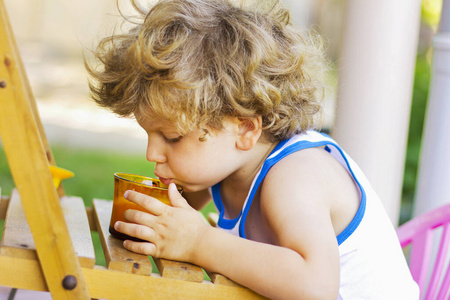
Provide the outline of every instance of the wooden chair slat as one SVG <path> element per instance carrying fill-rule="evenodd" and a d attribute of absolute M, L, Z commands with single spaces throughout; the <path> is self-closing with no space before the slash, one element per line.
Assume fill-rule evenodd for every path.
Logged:
<path fill-rule="evenodd" d="M 232 299 L 266 299 L 248 289 L 240 287 L 233 287 L 208 283 L 199 283 L 152 276 L 145 276 L 110 270 L 95 268 L 94 269 L 82 268 L 90 295 L 95 298 L 102 299 L 126 300 L 131 299 L 209 299 L 225 300 Z M 43 275 L 40 269 L 38 261 L 14 257 L 8 258 L 0 255 L 0 282 L 8 286 L 24 289 L 42 291 L 46 291 L 47 289 Z M 27 269 L 27 273 L 22 271 Z"/>
<path fill-rule="evenodd" d="M 91 235 L 89 223 L 86 213 L 84 203 L 82 198 L 73 196 L 63 196 L 60 201 L 67 226 L 68 226 L 70 236 L 76 253 L 80 261 L 81 267 L 92 268 L 95 266 L 95 252 Z"/>
<path fill-rule="evenodd" d="M 2 255 L 14 256 L 32 259 L 36 259 L 36 246 L 22 206 L 19 193 L 15 189 L 11 196 L 6 216 L 0 251 Z M 89 268 L 93 268 L 95 264 L 95 254 L 92 241 L 87 217 L 85 211 L 83 200 L 78 197 L 71 197 L 65 196 L 61 198 L 61 204 L 65 220 L 68 227 L 70 236 L 74 245 L 75 251 L 79 259 L 81 266 Z"/>
<path fill-rule="evenodd" d="M 4 231 L 2 237 L 2 247 L 9 247 L 23 249 L 27 250 L 30 249 L 36 249 L 32 234 L 30 229 L 21 203 L 19 194 L 17 190 L 13 190 L 8 208 L 6 215 L 4 227 Z"/>
<path fill-rule="evenodd" d="M 97 231 L 96 221 L 95 221 L 93 208 L 91 207 L 85 207 L 86 213 L 88 220 L 91 232 L 92 231 Z"/>
<path fill-rule="evenodd" d="M 213 283 L 216 284 L 229 286 L 242 287 L 242 286 L 237 283 L 218 273 L 215 273 L 207 271 L 206 272 L 210 278 Z"/>
<path fill-rule="evenodd" d="M 127 250 L 122 246 L 122 241 L 111 236 L 109 232 L 109 226 L 112 209 L 112 201 L 99 199 L 94 199 L 93 202 L 94 218 L 96 222 L 99 235 L 102 245 L 108 269 L 130 273 L 134 273 L 144 275 L 150 275 L 152 272 L 152 267 L 151 262 L 148 256 L 137 254 Z"/>
<path fill-rule="evenodd" d="M 203 270 L 199 267 L 195 265 L 187 263 L 168 260 L 165 259 L 153 258 L 158 269 L 162 277 L 167 278 L 183 280 L 197 282 L 202 282 L 204 277 Z"/>
<path fill-rule="evenodd" d="M 0 219 L 3 220 L 5 219 L 6 215 L 7 208 L 9 204 L 9 197 L 5 196 L 1 196 L 0 201 Z M 0 196 L 1 194 L 1 187 L 0 189 Z"/>

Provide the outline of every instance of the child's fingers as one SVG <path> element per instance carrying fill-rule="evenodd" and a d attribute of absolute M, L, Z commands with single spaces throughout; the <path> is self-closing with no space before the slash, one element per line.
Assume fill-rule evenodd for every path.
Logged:
<path fill-rule="evenodd" d="M 126 220 L 132 223 L 135 223 L 147 226 L 152 228 L 155 221 L 156 216 L 153 215 L 148 213 L 136 210 L 130 209 L 129 209 L 124 212 L 124 216 Z"/>
<path fill-rule="evenodd" d="M 124 248 L 125 248 L 133 252 L 140 253 L 138 254 L 148 255 L 156 257 L 157 256 L 156 251 L 156 247 L 153 243 L 141 242 L 137 242 L 129 240 L 125 240 L 123 244 Z"/>
<path fill-rule="evenodd" d="M 162 214 L 164 210 L 167 205 L 158 200 L 157 199 L 147 195 L 137 192 L 131 190 L 127 190 L 124 195 L 124 197 L 128 200 L 137 204 L 144 208 L 149 212 L 154 215 L 158 216 Z"/>
<path fill-rule="evenodd" d="M 179 192 L 175 184 L 173 183 L 171 183 L 168 188 L 168 190 L 169 198 L 173 207 L 180 207 L 185 208 L 190 207 L 190 206 L 185 199 Z"/>
<path fill-rule="evenodd" d="M 143 225 L 124 222 L 119 221 L 115 223 L 114 227 L 117 231 L 130 236 L 138 238 L 142 240 L 148 241 L 153 244 L 155 237 L 155 233 L 153 229 L 147 226 Z"/>

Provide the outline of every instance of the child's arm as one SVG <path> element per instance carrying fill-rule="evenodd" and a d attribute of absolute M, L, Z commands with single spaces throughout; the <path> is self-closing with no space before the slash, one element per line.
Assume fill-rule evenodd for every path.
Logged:
<path fill-rule="evenodd" d="M 119 223 L 116 229 L 127 234 L 151 241 L 153 243 L 138 243 L 130 241 L 125 241 L 123 246 L 132 251 L 149 255 L 194 263 L 206 269 L 220 273 L 239 283 L 252 289 L 259 293 L 272 299 L 336 299 L 339 274 L 336 239 L 322 223 L 320 218 L 314 217 L 308 224 L 318 229 L 309 232 L 299 229 L 292 237 L 287 230 L 280 240 L 281 247 L 257 242 L 240 238 L 207 225 L 197 216 L 190 213 L 191 208 L 187 208 L 187 203 L 182 204 L 180 199 L 175 200 L 174 207 L 169 207 L 161 204 L 156 200 L 141 194 L 130 192 L 127 198 L 145 207 L 154 215 L 141 213 L 137 211 L 126 211 L 126 219 L 146 226 L 139 226 L 128 223 Z M 299 236 L 303 242 L 288 243 Z M 301 227 L 301 223 L 293 222 L 288 226 Z M 162 217 L 159 221 L 155 220 L 156 216 Z M 170 217 L 173 222 L 166 222 Z M 331 236 L 335 239 L 324 238 Z M 322 235 L 318 239 L 316 235 Z"/>
<path fill-rule="evenodd" d="M 277 238 L 277 245 L 265 244 L 233 236 L 218 229 L 209 227 L 196 215 L 192 214 L 193 210 L 177 192 L 171 189 L 171 198 L 173 207 L 166 206 L 156 200 L 138 193 L 130 193 L 127 198 L 148 209 L 150 213 L 146 214 L 135 211 L 127 211 L 126 216 L 130 221 L 145 225 L 141 226 L 133 224 L 121 223 L 116 229 L 127 234 L 148 240 L 152 243 L 139 243 L 128 241 L 124 243 L 125 247 L 135 252 L 166 258 L 191 262 L 212 271 L 218 272 L 243 285 L 248 287 L 265 296 L 278 299 L 336 299 L 339 285 L 339 259 L 336 236 L 331 219 L 330 203 L 334 193 L 339 194 L 332 182 L 322 175 L 316 166 L 300 166 L 289 159 L 274 166 L 267 176 L 261 192 L 261 211 Z M 297 178 L 303 174 L 302 180 L 292 181 L 288 178 Z"/>
<path fill-rule="evenodd" d="M 334 185 L 326 178 L 320 179 L 321 173 L 314 164 L 302 165 L 291 159 L 286 159 L 273 167 L 265 179 L 261 192 L 261 215 L 265 217 L 276 238 L 276 245 L 265 244 L 235 237 L 217 229 L 209 229 L 202 241 L 209 244 L 201 247 L 212 249 L 210 254 L 200 258 L 196 263 L 220 273 L 272 299 L 337 299 L 339 285 L 339 254 L 335 231 L 332 223 L 330 206 Z M 333 192 L 340 193 L 339 189 Z"/>

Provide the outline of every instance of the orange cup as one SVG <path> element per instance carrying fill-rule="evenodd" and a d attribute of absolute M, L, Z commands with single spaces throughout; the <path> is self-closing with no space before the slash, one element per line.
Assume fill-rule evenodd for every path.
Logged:
<path fill-rule="evenodd" d="M 111 235 L 122 240 L 128 239 L 138 241 L 143 241 L 119 232 L 114 229 L 114 224 L 118 221 L 122 221 L 127 222 L 124 217 L 124 212 L 128 209 L 133 209 L 146 212 L 146 210 L 142 207 L 124 198 L 125 191 L 130 190 L 136 191 L 153 197 L 170 206 L 170 201 L 168 195 L 168 186 L 164 185 L 160 180 L 154 178 L 131 174 L 123 173 L 114 173 L 114 191 L 113 206 L 110 223 L 109 231 Z M 181 192 L 182 190 L 179 186 L 178 190 Z"/>

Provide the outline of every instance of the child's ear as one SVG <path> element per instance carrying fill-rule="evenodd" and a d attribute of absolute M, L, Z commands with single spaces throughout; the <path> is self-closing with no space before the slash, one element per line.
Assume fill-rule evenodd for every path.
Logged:
<path fill-rule="evenodd" d="M 256 144 L 262 133 L 262 119 L 259 115 L 259 117 L 243 118 L 237 118 L 238 128 L 238 134 L 236 142 L 236 147 L 241 150 L 246 151 L 252 149 Z"/>

